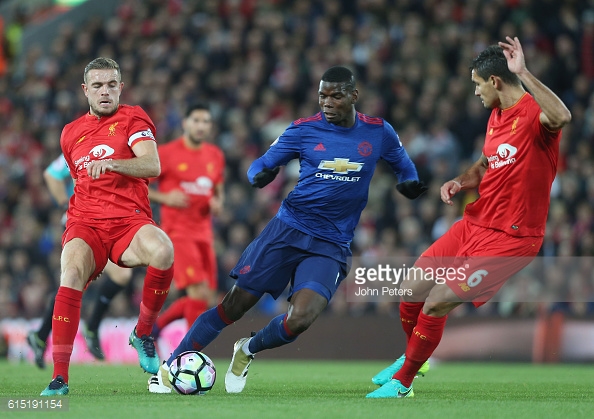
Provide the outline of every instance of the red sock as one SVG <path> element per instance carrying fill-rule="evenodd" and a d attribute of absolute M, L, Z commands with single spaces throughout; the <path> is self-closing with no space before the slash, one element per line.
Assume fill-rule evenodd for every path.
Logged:
<path fill-rule="evenodd" d="M 223 308 L 222 303 L 219 303 L 216 307 L 217 313 L 223 322 L 227 325 L 234 323 L 234 321 L 228 318 Z"/>
<path fill-rule="evenodd" d="M 140 306 L 140 313 L 136 329 L 136 335 L 140 337 L 144 335 L 151 335 L 153 325 L 168 295 L 174 269 L 173 265 L 168 269 L 162 270 L 149 266 L 145 277 L 142 295 L 142 300 Z"/>
<path fill-rule="evenodd" d="M 424 304 L 423 302 L 413 303 L 401 301 L 399 306 L 400 316 L 401 323 L 407 339 L 407 344 L 409 341 L 413 330 L 417 323 L 419 314 L 421 311 Z"/>
<path fill-rule="evenodd" d="M 185 296 L 176 300 L 157 318 L 156 323 L 157 327 L 161 330 L 166 326 L 176 320 L 184 317 L 184 313 L 187 302 L 189 298 Z"/>
<path fill-rule="evenodd" d="M 198 317 L 200 315 L 205 312 L 208 307 L 207 301 L 203 300 L 198 300 L 189 298 L 185 305 L 184 316 L 187 322 L 189 329 Z"/>
<path fill-rule="evenodd" d="M 53 315 L 52 319 L 53 339 L 53 348 L 52 352 L 54 364 L 54 369 L 53 378 L 61 375 L 67 384 L 69 379 L 69 365 L 75 339 L 78 329 L 80 318 L 82 295 L 82 291 L 77 290 L 63 286 L 60 286 L 56 295 Z"/>
<path fill-rule="evenodd" d="M 418 321 L 409 340 L 405 354 L 406 358 L 402 367 L 393 377 L 398 380 L 406 387 L 410 387 L 416 374 L 425 361 L 426 362 L 437 347 L 441 339 L 446 322 L 448 316 L 440 317 L 433 317 L 420 312 L 418 317 Z"/>

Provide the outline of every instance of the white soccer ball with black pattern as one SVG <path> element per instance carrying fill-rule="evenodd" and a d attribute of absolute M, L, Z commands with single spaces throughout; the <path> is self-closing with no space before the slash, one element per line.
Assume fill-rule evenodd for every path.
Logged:
<path fill-rule="evenodd" d="M 185 395 L 203 395 L 213 388 L 216 378 L 216 371 L 214 363 L 209 357 L 202 353 L 197 351 L 187 351 L 178 355 L 170 365 L 168 377 L 173 389 L 180 394 Z"/>

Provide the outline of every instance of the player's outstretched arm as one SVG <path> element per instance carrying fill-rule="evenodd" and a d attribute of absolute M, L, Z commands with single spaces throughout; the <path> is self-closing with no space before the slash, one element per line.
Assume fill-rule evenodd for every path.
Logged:
<path fill-rule="evenodd" d="M 517 75 L 525 86 L 530 92 L 542 110 L 540 117 L 540 122 L 548 129 L 552 131 L 556 131 L 561 129 L 565 125 L 571 121 L 571 113 L 559 97 L 540 81 L 527 69 L 521 43 L 517 37 L 506 37 L 507 42 L 499 42 L 499 46 L 503 48 L 503 52 L 507 60 L 509 70 Z"/>
<path fill-rule="evenodd" d="M 415 199 L 427 191 L 428 187 L 424 183 L 418 179 L 418 175 L 415 164 L 411 160 L 392 127 L 386 121 L 385 126 L 387 134 L 384 142 L 388 144 L 385 151 L 381 157 L 391 166 L 400 182 L 395 187 L 402 195 L 409 199 Z"/>

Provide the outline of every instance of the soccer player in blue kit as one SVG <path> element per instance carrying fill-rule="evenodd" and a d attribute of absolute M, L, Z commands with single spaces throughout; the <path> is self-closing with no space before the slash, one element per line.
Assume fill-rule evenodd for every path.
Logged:
<path fill-rule="evenodd" d="M 378 160 L 383 159 L 391 166 L 398 178 L 397 190 L 409 199 L 415 199 L 428 188 L 419 180 L 415 166 L 408 156 L 392 126 L 382 119 L 367 116 L 356 111 L 355 106 L 358 96 L 353 73 L 345 67 L 335 66 L 323 73 L 318 92 L 321 111 L 313 116 L 294 121 L 263 156 L 253 162 L 248 170 L 248 179 L 254 187 L 262 188 L 274 180 L 281 166 L 296 158 L 300 161 L 300 177 L 296 186 L 283 202 L 278 212 L 261 233 L 245 250 L 230 276 L 236 279 L 236 283 L 219 305 L 203 313 L 195 322 L 169 358 L 149 381 L 148 391 L 158 393 L 171 393 L 171 386 L 167 377 L 168 367 L 177 355 L 185 351 L 203 349 L 217 337 L 222 329 L 238 320 L 267 292 L 277 299 L 290 282 L 289 311 L 276 317 L 252 337 L 239 339 L 234 346 L 233 357 L 225 378 L 226 392 L 239 393 L 245 387 L 248 369 L 257 352 L 291 343 L 308 328 L 325 308 L 349 270 L 350 244 L 361 213 L 367 202 L 370 182 Z"/>

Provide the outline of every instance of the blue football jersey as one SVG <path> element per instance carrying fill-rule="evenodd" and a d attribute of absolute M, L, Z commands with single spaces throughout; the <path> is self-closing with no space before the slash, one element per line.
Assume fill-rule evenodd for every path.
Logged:
<path fill-rule="evenodd" d="M 400 182 L 407 180 L 418 180 L 416 169 L 402 145 L 393 127 L 385 120 L 357 113 L 354 126 L 347 128 L 327 122 L 323 114 L 320 112 L 313 116 L 294 121 L 272 145 L 264 155 L 252 163 L 248 172 L 249 181 L 265 167 L 271 169 L 277 166 L 286 165 L 290 160 L 298 158 L 300 162 L 299 182 L 282 203 L 276 216 L 290 226 L 318 238 L 346 246 L 350 245 L 362 211 L 367 203 L 369 186 L 377 163 L 382 158 L 391 166 Z"/>

